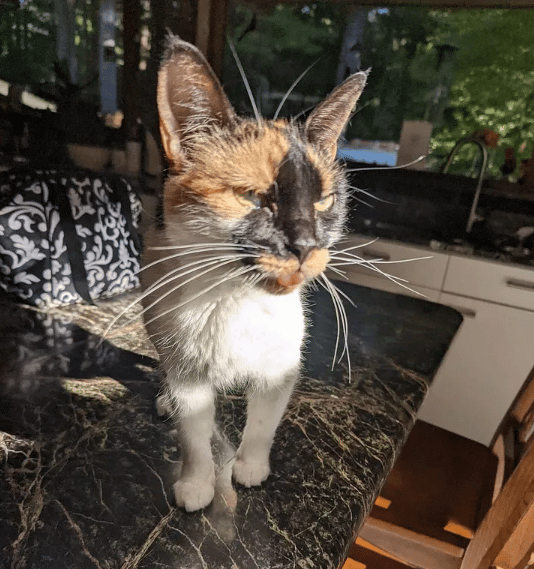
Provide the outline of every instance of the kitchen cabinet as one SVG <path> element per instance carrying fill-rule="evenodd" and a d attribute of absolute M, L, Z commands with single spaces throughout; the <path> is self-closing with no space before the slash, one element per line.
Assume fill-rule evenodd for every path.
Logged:
<path fill-rule="evenodd" d="M 429 300 L 451 306 L 463 313 L 464 321 L 443 361 L 419 414 L 421 419 L 487 445 L 500 421 L 534 364 L 534 270 L 530 268 L 443 252 L 435 252 L 428 248 L 412 246 L 384 240 L 353 250 L 362 256 L 396 260 L 432 255 L 433 259 L 400 264 L 378 265 L 390 273 L 408 280 L 410 288 L 424 294 Z M 347 268 L 346 275 L 350 282 L 399 294 L 415 294 L 361 266 Z M 369 237 L 351 236 L 349 242 L 355 245 L 369 243 Z"/>
<path fill-rule="evenodd" d="M 367 275 L 362 271 L 356 271 L 346 270 L 347 281 L 371 288 L 381 290 L 395 294 L 401 294 L 435 302 L 438 302 L 440 291 L 426 287 L 412 284 L 412 283 L 405 285 L 409 288 L 404 288 L 399 284 L 388 279 L 381 275 L 373 277 L 373 273 Z M 343 278 L 328 270 L 327 275 L 329 278 L 343 280 Z M 367 270 L 368 273 L 371 271 Z"/>
<path fill-rule="evenodd" d="M 534 269 L 492 261 L 459 256 L 451 256 L 442 289 L 446 292 L 526 309 L 534 311 Z"/>
<path fill-rule="evenodd" d="M 434 251 L 424 247 L 417 247 L 383 239 L 372 241 L 369 237 L 350 235 L 345 242 L 338 246 L 339 251 L 348 247 L 352 248 L 349 253 L 359 256 L 365 261 L 382 259 L 382 263 L 377 263 L 376 267 L 397 277 L 408 280 L 411 288 L 421 286 L 427 289 L 440 290 L 444 279 L 449 255 Z M 366 264 L 353 264 L 339 267 L 350 274 L 360 274 L 380 279 L 384 278 Z M 421 259 L 408 262 L 403 262 L 407 259 Z"/>
<path fill-rule="evenodd" d="M 464 321 L 440 367 L 419 414 L 420 419 L 488 445 L 499 423 L 534 364 L 534 339 L 532 335 L 534 328 L 534 312 L 442 292 L 439 302 L 457 309 L 464 315 Z"/>

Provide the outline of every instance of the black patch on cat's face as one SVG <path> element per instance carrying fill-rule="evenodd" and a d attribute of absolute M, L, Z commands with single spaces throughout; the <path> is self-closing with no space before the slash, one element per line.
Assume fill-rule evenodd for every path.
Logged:
<path fill-rule="evenodd" d="M 301 262 L 312 249 L 329 248 L 345 218 L 345 199 L 336 199 L 329 210 L 322 212 L 316 211 L 315 204 L 323 198 L 323 191 L 320 174 L 307 157 L 302 143 L 294 142 L 280 166 L 277 178 L 264 199 L 264 205 L 248 214 L 238 225 L 234 231 L 234 238 L 238 243 L 257 244 L 272 254 L 282 257 L 295 255 Z"/>
<path fill-rule="evenodd" d="M 276 194 L 277 212 L 275 224 L 283 232 L 287 239 L 286 248 L 298 258 L 302 260 L 310 250 L 318 246 L 316 226 L 316 210 L 314 204 L 321 199 L 322 188 L 319 173 L 306 157 L 302 147 L 295 145 L 291 149 L 279 168 L 279 172 L 273 188 Z"/>

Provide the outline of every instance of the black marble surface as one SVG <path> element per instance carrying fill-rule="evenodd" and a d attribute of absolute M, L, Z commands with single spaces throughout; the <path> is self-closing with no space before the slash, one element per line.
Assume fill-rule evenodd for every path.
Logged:
<path fill-rule="evenodd" d="M 108 324 L 132 299 L 125 298 L 95 306 L 72 306 L 41 313 L 5 302 L 0 304 L 0 375 L 3 394 L 0 403 L 0 568 L 5 569 L 162 569 L 336 569 L 343 563 L 347 551 L 409 431 L 428 386 L 462 319 L 454 310 L 420 300 L 341 283 L 337 283 L 356 305 L 347 305 L 351 370 L 349 378 L 346 359 L 331 369 L 336 337 L 336 320 L 330 299 L 323 290 L 309 294 L 308 304 L 313 325 L 306 347 L 305 370 L 275 439 L 271 457 L 272 474 L 260 488 L 234 487 L 231 481 L 231 460 L 244 424 L 244 398 L 238 393 L 219 397 L 218 430 L 213 443 L 218 465 L 216 496 L 212 505 L 203 511 L 189 514 L 173 506 L 171 488 L 180 466 L 180 453 L 175 443 L 172 422 L 157 418 L 154 405 L 159 382 L 155 355 L 138 321 L 117 324 L 102 338 Z"/>

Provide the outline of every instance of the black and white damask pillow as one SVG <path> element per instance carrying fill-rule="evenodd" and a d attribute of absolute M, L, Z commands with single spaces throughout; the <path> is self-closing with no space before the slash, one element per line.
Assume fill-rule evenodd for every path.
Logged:
<path fill-rule="evenodd" d="M 7 172 L 0 176 L 0 288 L 10 295 L 27 304 L 43 307 L 106 298 L 139 286 L 139 273 L 140 244 L 138 226 L 141 210 L 140 201 L 125 178 L 113 175 L 102 175 L 85 171 L 42 170 Z"/>

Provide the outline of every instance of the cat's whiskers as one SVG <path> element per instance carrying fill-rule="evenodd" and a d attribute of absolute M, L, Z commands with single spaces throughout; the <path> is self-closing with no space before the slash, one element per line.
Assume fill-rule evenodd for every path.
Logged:
<path fill-rule="evenodd" d="M 243 275 L 256 269 L 255 265 L 250 267 L 242 267 L 235 269 L 233 269 L 224 275 L 221 280 L 220 280 L 184 301 L 160 313 L 145 323 L 146 326 L 178 309 L 182 307 L 217 287 L 232 279 Z M 172 289 L 171 293 L 178 289 L 182 285 L 178 285 L 175 289 Z"/>
<path fill-rule="evenodd" d="M 373 199 L 382 203 L 384 203 L 392 205 L 399 205 L 394 202 L 389 201 L 378 197 L 374 195 L 370 192 L 366 190 L 359 188 L 358 187 L 349 185 L 348 187 L 353 191 L 347 193 L 351 196 L 359 201 L 361 201 L 356 197 L 355 192 L 358 193 L 362 193 L 367 196 Z"/>
<path fill-rule="evenodd" d="M 240 246 L 231 246 L 229 245 L 224 247 L 216 247 L 211 246 L 207 247 L 196 247 L 190 246 L 190 250 L 184 251 L 167 256 L 152 262 L 142 267 L 139 272 L 141 272 L 160 263 L 178 258 L 182 256 L 191 255 L 209 254 L 213 252 L 218 252 L 233 251 L 240 252 L 243 248 Z M 172 248 L 164 247 L 159 248 L 150 248 L 153 250 L 166 250 Z M 242 254 L 246 256 L 258 256 L 251 252 Z"/>
<path fill-rule="evenodd" d="M 127 325 L 139 318 L 145 312 L 167 295 L 195 279 L 200 277 L 217 268 L 244 258 L 248 258 L 257 255 L 246 254 L 240 255 L 234 254 L 224 256 L 214 257 L 201 259 L 172 270 L 145 289 L 142 294 L 129 304 L 113 319 L 104 332 L 104 338 L 116 323 L 131 309 L 145 298 L 160 288 L 190 273 L 210 267 L 208 270 L 187 280 L 171 291 L 162 296 L 155 302 L 141 311 L 134 317 L 129 319 L 124 325 Z M 204 264 L 191 269 L 191 266 L 202 263 Z"/>
<path fill-rule="evenodd" d="M 335 251 L 330 254 L 330 259 L 335 262 L 329 262 L 327 266 L 329 269 L 340 274 L 346 278 L 344 271 L 340 271 L 338 267 L 342 266 L 359 265 L 363 265 L 385 277 L 397 285 L 413 293 L 424 297 L 425 295 L 409 287 L 404 284 L 407 280 L 387 273 L 375 265 L 380 264 L 395 264 L 428 259 L 432 256 L 427 256 L 414 258 L 390 261 L 379 258 L 375 259 L 364 259 L 348 251 L 371 244 L 378 239 L 374 239 L 368 243 L 350 247 L 341 250 Z M 335 293 L 338 297 L 340 303 L 339 294 L 340 294 L 353 304 L 352 300 L 334 285 L 331 282 L 330 285 L 336 289 Z M 339 318 L 336 313 L 336 318 L 338 321 L 338 337 L 339 339 Z M 335 356 L 337 352 L 338 338 L 336 342 Z M 328 289 L 334 299 L 332 291 L 329 287 Z"/>
<path fill-rule="evenodd" d="M 347 279 L 346 272 L 341 270 L 330 264 L 329 263 L 328 268 L 332 271 L 346 279 Z"/>
<path fill-rule="evenodd" d="M 247 78 L 240 60 L 236 50 L 232 42 L 230 40 L 228 43 L 239 70 L 253 109 L 255 117 L 258 122 L 261 122 L 261 117 L 259 112 L 251 90 L 250 85 Z"/>
<path fill-rule="evenodd" d="M 254 248 L 267 248 L 260 245 L 252 244 L 248 244 L 226 243 L 221 242 L 207 243 L 202 242 L 197 244 L 191 245 L 179 245 L 159 246 L 149 247 L 150 250 L 169 250 L 194 249 L 207 247 L 222 248 L 235 248 L 237 249 L 245 247 Z"/>
<path fill-rule="evenodd" d="M 372 209 L 374 209 L 374 205 L 373 205 L 358 197 L 353 194 L 351 194 L 351 197 L 360 203 Z"/>
<path fill-rule="evenodd" d="M 336 360 L 338 364 L 346 353 L 347 359 L 349 383 L 351 380 L 351 367 L 350 354 L 348 346 L 348 321 L 345 309 L 338 293 L 339 289 L 338 290 L 323 272 L 320 276 L 321 280 L 318 281 L 329 293 L 332 299 L 336 315 L 337 327 L 336 341 L 332 365 L 333 370 Z M 341 330 L 344 336 L 343 349 L 339 358 L 337 360 L 338 345 L 339 345 Z"/>
<path fill-rule="evenodd" d="M 340 289 L 337 287 L 330 281 L 332 285 L 335 288 L 339 295 L 343 296 L 353 307 L 356 307 L 356 305 L 353 300 Z"/>
<path fill-rule="evenodd" d="M 375 259 L 351 258 L 345 258 L 334 255 L 331 255 L 331 260 L 335 262 L 330 262 L 328 266 L 330 267 L 334 266 L 335 267 L 353 265 L 362 265 L 376 272 L 382 272 L 378 267 L 375 267 L 374 263 L 383 260 L 380 258 Z M 393 277 L 399 280 L 404 282 L 408 282 L 407 280 L 399 277 Z"/>
<path fill-rule="evenodd" d="M 239 260 L 245 258 L 258 257 L 258 255 L 247 254 L 239 255 L 236 254 L 232 255 L 220 255 L 215 257 L 211 257 L 199 259 L 173 269 L 161 277 L 149 286 L 146 290 L 147 293 L 151 293 L 172 281 L 184 276 L 194 271 L 199 270 L 217 263 L 217 262 L 231 260 Z M 196 267 L 191 270 L 186 270 L 191 268 L 189 267 Z M 144 295 L 140 298 L 143 298 L 147 295 Z M 195 266 L 197 265 L 202 265 L 199 267 Z M 174 275 L 170 279 L 170 275 Z"/>
<path fill-rule="evenodd" d="M 316 60 L 305 70 L 299 76 L 293 83 L 289 88 L 285 95 L 283 97 L 278 107 L 275 112 L 273 117 L 273 121 L 276 121 L 281 110 L 285 102 L 293 90 L 298 84 L 301 80 L 313 67 L 319 60 Z"/>
<path fill-rule="evenodd" d="M 408 262 L 412 262 L 422 260 L 428 260 L 434 257 L 431 255 L 426 256 L 411 258 L 394 260 L 390 260 L 379 257 L 371 260 L 372 263 L 377 264 L 399 264 Z M 330 258 L 335 258 L 339 260 L 347 262 L 349 264 L 355 261 L 361 262 L 362 261 L 370 261 L 351 253 L 345 252 L 341 255 L 337 254 L 339 252 L 334 252 L 330 254 Z M 342 265 L 343 263 L 338 264 Z"/>
<path fill-rule="evenodd" d="M 338 360 L 338 364 L 342 359 L 345 352 L 347 355 L 349 367 L 349 379 L 350 377 L 350 358 L 348 348 L 348 321 L 345 309 L 339 295 L 340 290 L 328 279 L 325 274 L 325 279 L 328 281 L 334 295 L 337 300 L 340 311 L 341 321 L 343 329 L 344 341 L 344 347 L 342 352 Z"/>
<path fill-rule="evenodd" d="M 328 268 L 351 265 L 362 265 L 378 273 L 399 286 L 419 296 L 426 297 L 424 294 L 403 284 L 409 282 L 405 279 L 389 274 L 374 265 L 381 263 L 389 263 L 404 262 L 402 261 L 385 261 L 381 258 L 369 260 L 363 259 L 353 255 L 348 258 L 339 257 L 332 253 L 331 259 L 340 262 L 329 263 Z M 417 258 L 415 259 L 409 259 L 405 261 L 419 260 L 424 258 Z"/>
<path fill-rule="evenodd" d="M 336 339 L 332 363 L 332 369 L 333 371 L 336 361 L 340 335 L 340 330 L 339 309 L 337 304 L 327 284 L 326 276 L 322 272 L 320 276 L 324 283 L 320 280 L 318 281 L 321 286 L 327 290 L 331 296 L 335 312 L 336 321 L 337 325 Z"/>
<path fill-rule="evenodd" d="M 336 249 L 332 252 L 337 253 L 342 253 L 356 249 L 357 249 L 371 245 L 380 239 L 377 237 L 369 241 L 361 244 L 352 246 L 344 249 Z M 347 238 L 344 238 L 337 243 L 344 242 L 348 241 L 349 237 L 345 237 Z"/>
<path fill-rule="evenodd" d="M 142 296 L 136 301 L 138 302 L 152 294 L 163 287 L 168 285 L 174 281 L 181 279 L 186 275 L 192 273 L 196 273 L 199 271 L 203 271 L 181 282 L 175 287 L 161 295 L 149 305 L 145 307 L 134 318 L 138 318 L 170 295 L 191 282 L 219 268 L 239 260 L 233 257 L 219 258 L 212 260 L 206 260 L 203 265 L 188 270 L 184 272 L 178 272 L 181 268 L 175 269 L 157 281 L 150 287 L 147 288 Z M 171 276 L 171 273 L 178 273 Z"/>
<path fill-rule="evenodd" d="M 329 281 L 332 293 L 337 301 L 339 307 L 341 319 L 342 328 L 344 339 L 344 343 L 343 350 L 338 360 L 339 364 L 342 360 L 344 355 L 346 354 L 348 370 L 348 378 L 350 384 L 351 378 L 351 363 L 349 350 L 348 343 L 348 320 L 344 306 L 339 295 L 339 289 Z"/>
<path fill-rule="evenodd" d="M 349 173 L 354 172 L 368 171 L 383 170 L 388 170 L 403 169 L 416 164 L 423 160 L 427 155 L 421 155 L 416 159 L 410 162 L 396 166 L 364 167 L 350 169 L 346 169 L 345 172 Z"/>

